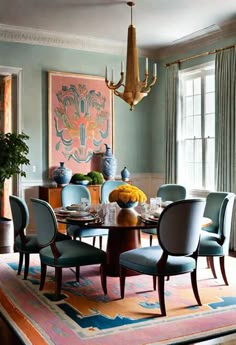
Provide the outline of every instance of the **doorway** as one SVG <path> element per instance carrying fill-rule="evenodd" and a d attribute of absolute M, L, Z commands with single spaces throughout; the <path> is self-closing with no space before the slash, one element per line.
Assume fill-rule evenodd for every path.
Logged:
<path fill-rule="evenodd" d="M 21 69 L 17 68 L 0 66 L 0 130 L 6 133 L 10 132 L 14 132 L 18 133 L 20 130 L 20 99 L 20 95 Z M 20 186 L 19 177 L 13 177 L 13 178 L 6 180 L 4 186 L 3 195 L 0 204 L 1 217 L 2 216 L 6 218 L 11 218 L 11 212 L 9 202 L 9 195 L 14 194 L 18 195 Z"/>

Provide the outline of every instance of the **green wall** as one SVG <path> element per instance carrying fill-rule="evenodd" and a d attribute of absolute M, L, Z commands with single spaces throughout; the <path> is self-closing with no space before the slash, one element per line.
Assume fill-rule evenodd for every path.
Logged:
<path fill-rule="evenodd" d="M 86 52 L 77 50 L 27 44 L 17 43 L 10 43 L 0 42 L 0 66 L 8 66 L 22 68 L 22 82 L 23 86 L 22 95 L 22 120 L 21 122 L 22 130 L 30 136 L 29 146 L 30 150 L 30 157 L 31 166 L 36 166 L 36 171 L 34 174 L 31 167 L 27 169 L 27 179 L 47 179 L 47 72 L 51 70 L 93 75 L 104 76 L 106 64 L 115 68 L 117 79 L 120 71 L 120 64 L 122 57 L 106 54 Z M 151 168 L 151 131 L 152 105 L 148 96 L 131 112 L 128 105 L 123 101 L 115 96 L 114 105 L 114 122 L 115 126 L 114 131 L 114 153 L 118 160 L 118 175 L 125 165 L 131 173 L 141 173 L 150 172 Z M 144 74 L 144 58 L 140 63 L 140 78 L 143 79 Z"/>
<path fill-rule="evenodd" d="M 22 67 L 22 87 L 22 130 L 30 136 L 29 144 L 31 165 L 37 167 L 34 174 L 31 168 L 27 169 L 27 179 L 47 179 L 47 77 L 47 72 L 51 70 L 93 75 L 104 76 L 106 64 L 115 68 L 117 78 L 120 70 L 120 63 L 125 57 L 106 54 L 87 52 L 77 50 L 27 44 L 0 42 L 0 66 Z M 179 59 L 230 45 L 236 43 L 236 36 L 229 39 L 220 40 L 216 43 L 192 50 L 159 61 L 157 65 L 157 82 L 152 89 L 149 95 L 138 104 L 133 112 L 129 111 L 129 106 L 115 95 L 114 103 L 114 141 L 115 145 L 114 152 L 118 160 L 118 168 L 117 175 L 126 165 L 131 173 L 164 173 L 165 159 L 165 64 Z M 181 68 L 185 68 L 215 59 L 213 54 L 205 57 L 197 58 L 181 64 Z M 140 78 L 142 81 L 144 74 L 144 59 L 140 59 Z M 152 61 L 150 61 L 150 70 L 152 70 Z"/>

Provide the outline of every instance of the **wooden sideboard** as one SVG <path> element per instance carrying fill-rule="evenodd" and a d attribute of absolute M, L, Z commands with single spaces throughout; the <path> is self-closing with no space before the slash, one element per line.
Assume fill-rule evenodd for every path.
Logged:
<path fill-rule="evenodd" d="M 62 187 L 44 186 L 39 186 L 39 198 L 48 202 L 52 207 L 52 208 L 56 208 L 61 207 L 61 193 Z M 87 188 L 89 189 L 91 197 L 91 204 L 97 204 L 100 202 L 101 186 L 102 185 L 88 185 Z"/>
<path fill-rule="evenodd" d="M 48 202 L 52 207 L 53 208 L 57 208 L 62 206 L 61 199 L 61 193 L 62 187 L 44 186 L 39 186 L 39 198 Z M 85 186 L 89 189 L 91 197 L 91 204 L 97 204 L 100 202 L 101 186 L 102 185 L 88 185 L 90 186 Z M 58 224 L 58 227 L 59 231 L 64 232 L 66 231 L 66 226 L 63 224 Z"/>

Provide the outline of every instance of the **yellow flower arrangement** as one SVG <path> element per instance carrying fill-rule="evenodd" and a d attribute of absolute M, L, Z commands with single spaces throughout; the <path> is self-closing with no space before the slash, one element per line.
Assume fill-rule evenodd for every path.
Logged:
<path fill-rule="evenodd" d="M 137 187 L 129 184 L 125 184 L 127 185 L 120 185 L 109 194 L 109 201 L 112 202 L 121 202 L 125 204 L 131 202 L 131 203 L 135 203 L 136 202 L 141 203 L 146 202 L 147 198 L 144 192 Z"/>

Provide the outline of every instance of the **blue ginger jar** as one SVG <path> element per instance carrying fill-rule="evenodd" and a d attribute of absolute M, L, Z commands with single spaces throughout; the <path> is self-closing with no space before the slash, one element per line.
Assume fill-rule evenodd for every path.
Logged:
<path fill-rule="evenodd" d="M 121 172 L 121 177 L 123 181 L 129 181 L 130 173 L 126 167 L 124 167 L 124 168 Z"/>
<path fill-rule="evenodd" d="M 72 177 L 72 170 L 64 166 L 64 162 L 60 162 L 60 166 L 58 168 L 54 169 L 52 175 L 54 180 L 57 184 L 58 186 L 62 187 L 68 184 L 70 181 Z"/>
<path fill-rule="evenodd" d="M 103 175 L 105 180 L 111 180 L 115 179 L 117 167 L 117 161 L 112 152 L 111 148 L 106 144 L 105 143 L 106 150 L 104 154 L 102 155 L 101 160 L 101 171 Z"/>

